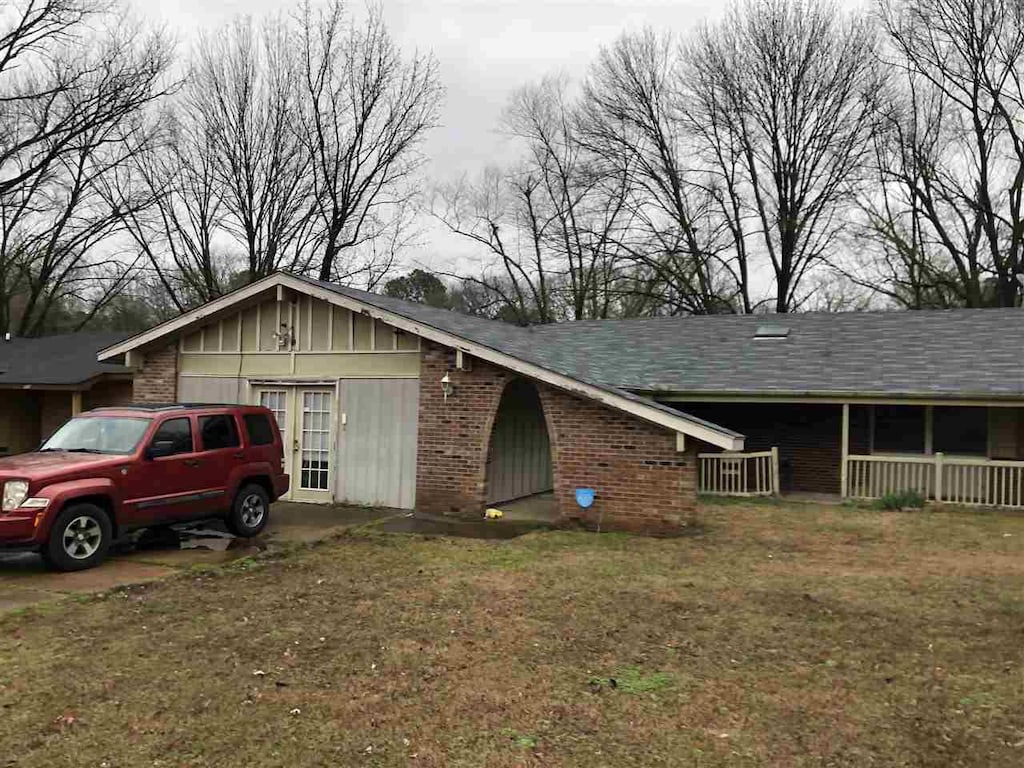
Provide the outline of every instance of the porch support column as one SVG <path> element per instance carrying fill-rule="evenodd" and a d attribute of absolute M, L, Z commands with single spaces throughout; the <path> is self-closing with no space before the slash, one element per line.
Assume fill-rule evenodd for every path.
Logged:
<path fill-rule="evenodd" d="M 82 410 L 82 393 L 79 391 L 73 391 L 71 397 L 72 397 L 71 408 L 71 415 L 76 416 L 80 414 Z"/>
<path fill-rule="evenodd" d="M 841 447 L 841 496 L 845 499 L 848 495 L 848 467 L 849 445 L 849 404 L 845 402 L 842 406 L 842 424 Z"/>
<path fill-rule="evenodd" d="M 925 406 L 925 454 L 930 455 L 934 453 L 933 441 L 934 417 L 934 406 Z"/>

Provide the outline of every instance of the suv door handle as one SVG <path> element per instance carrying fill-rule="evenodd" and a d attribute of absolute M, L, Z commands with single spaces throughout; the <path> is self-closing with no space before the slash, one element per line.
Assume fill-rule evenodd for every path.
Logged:
<path fill-rule="evenodd" d="M 244 452 L 240 451 L 233 453 L 233 458 L 239 459 L 243 459 L 244 457 Z"/>
<path fill-rule="evenodd" d="M 188 459 L 183 462 L 185 466 L 194 467 L 199 466 L 201 462 L 197 459 Z"/>

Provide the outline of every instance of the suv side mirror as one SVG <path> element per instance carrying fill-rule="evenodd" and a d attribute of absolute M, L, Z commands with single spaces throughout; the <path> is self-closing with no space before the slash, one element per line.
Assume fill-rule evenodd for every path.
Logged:
<path fill-rule="evenodd" d="M 169 456 L 174 453 L 175 445 L 175 441 L 171 440 L 159 440 L 152 443 L 146 450 L 145 455 L 146 459 L 154 459 Z"/>

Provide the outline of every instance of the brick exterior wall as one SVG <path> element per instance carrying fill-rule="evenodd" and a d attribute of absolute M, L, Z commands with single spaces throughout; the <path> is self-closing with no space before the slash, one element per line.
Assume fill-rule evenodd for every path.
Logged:
<path fill-rule="evenodd" d="M 474 360 L 470 372 L 454 370 L 454 352 L 423 340 L 422 344 L 419 401 L 416 506 L 421 511 L 433 514 L 450 514 L 474 517 L 481 513 L 485 495 L 485 467 L 491 429 L 503 389 L 510 377 L 505 371 Z M 439 383 L 447 371 L 455 388 L 455 394 L 446 403 Z"/>
<path fill-rule="evenodd" d="M 763 451 L 775 446 L 779 448 L 781 490 L 836 494 L 841 491 L 841 465 L 842 405 L 747 403 L 700 403 L 672 404 L 684 412 L 739 432 L 746 436 L 745 451 Z M 851 408 L 851 444 L 854 450 L 865 442 L 866 421 Z"/>
<path fill-rule="evenodd" d="M 42 391 L 40 398 L 40 436 L 42 441 L 48 438 L 72 416 L 72 401 L 73 395 L 71 391 Z"/>
<path fill-rule="evenodd" d="M 555 496 L 562 519 L 577 518 L 590 527 L 600 524 L 603 530 L 624 530 L 662 534 L 677 531 L 693 512 L 696 502 L 696 440 L 683 455 L 676 451 L 675 433 L 543 384 L 537 384 L 552 445 Z M 492 427 L 504 387 L 517 375 L 474 359 L 471 371 L 455 371 L 452 351 L 424 341 L 422 350 L 417 473 L 417 508 L 422 512 L 477 517 L 485 507 L 486 463 Z M 575 503 L 575 488 L 592 487 L 597 493 L 595 505 L 584 514 Z M 456 390 L 446 403 L 439 383 L 447 371 Z"/>
<path fill-rule="evenodd" d="M 580 519 L 589 527 L 659 534 L 675 532 L 692 518 L 696 505 L 696 455 L 700 444 L 694 440 L 687 440 L 687 451 L 677 452 L 675 433 L 589 400 L 582 399 L 542 384 L 540 390 L 552 443 L 556 499 L 561 516 Z M 583 512 L 576 503 L 575 490 L 581 487 L 592 488 L 597 492 L 594 507 Z"/>
<path fill-rule="evenodd" d="M 133 394 L 133 383 L 129 380 L 108 380 L 97 382 L 92 388 L 84 392 L 82 398 L 82 410 L 88 410 L 101 407 L 124 405 L 132 402 Z"/>
<path fill-rule="evenodd" d="M 141 365 L 135 373 L 133 378 L 132 401 L 142 403 L 172 403 L 177 401 L 177 345 L 173 344 L 162 349 L 154 350 L 145 353 Z"/>

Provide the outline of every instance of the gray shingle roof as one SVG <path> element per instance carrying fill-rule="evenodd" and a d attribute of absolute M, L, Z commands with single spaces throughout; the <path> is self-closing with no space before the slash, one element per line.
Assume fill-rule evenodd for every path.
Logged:
<path fill-rule="evenodd" d="M 812 313 L 770 317 L 771 324 L 790 328 L 787 339 L 754 339 L 758 326 L 766 324 L 766 316 L 708 316 L 581 322 L 523 328 L 320 282 L 322 287 L 580 380 L 607 388 L 649 393 L 842 396 L 851 395 L 958 397 L 1024 397 L 1024 309 L 1000 309 L 849 313 Z"/>
<path fill-rule="evenodd" d="M 100 375 L 110 373 L 128 373 L 129 369 L 121 365 L 97 362 L 98 351 L 117 343 L 127 336 L 123 333 L 81 332 L 32 338 L 14 338 L 9 341 L 0 340 L 0 387 L 31 385 L 38 386 L 73 386 L 87 382 Z"/>

